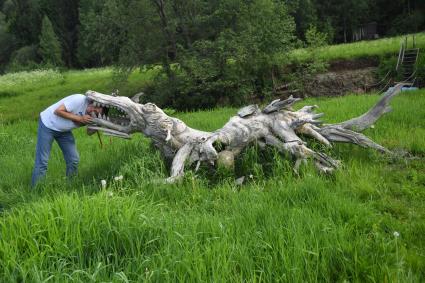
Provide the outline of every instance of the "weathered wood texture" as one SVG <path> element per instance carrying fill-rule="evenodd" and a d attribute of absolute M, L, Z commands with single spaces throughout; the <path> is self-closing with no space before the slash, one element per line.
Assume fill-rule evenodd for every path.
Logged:
<path fill-rule="evenodd" d="M 248 146 L 257 142 L 261 147 L 268 146 L 274 147 L 280 151 L 292 155 L 295 159 L 294 167 L 296 171 L 301 163 L 310 158 L 319 170 L 326 173 L 332 171 L 340 166 L 340 162 L 323 153 L 317 152 L 307 147 L 306 143 L 300 138 L 299 134 L 310 136 L 325 145 L 331 147 L 333 142 L 340 142 L 356 144 L 363 147 L 369 147 L 384 153 L 390 153 L 389 150 L 360 133 L 371 126 L 385 113 L 391 110 L 389 104 L 390 100 L 401 91 L 401 84 L 384 94 L 374 107 L 361 116 L 336 124 L 323 124 L 319 119 L 324 113 L 315 114 L 316 106 L 306 106 L 297 111 L 292 110 L 292 105 L 301 99 L 291 97 L 285 100 L 276 100 L 271 103 L 261 110 L 257 105 L 249 105 L 239 110 L 238 115 L 233 117 L 221 128 L 213 132 L 205 132 L 190 128 L 183 121 L 169 116 L 153 103 L 137 104 L 140 94 L 133 100 L 126 97 L 119 97 L 102 94 L 92 91 L 86 93 L 89 100 L 104 107 L 106 111 L 114 108 L 124 114 L 117 117 L 104 115 L 93 118 L 93 124 L 88 128 L 103 131 L 107 134 L 127 138 L 133 133 L 140 132 L 152 139 L 153 144 L 168 158 L 172 159 L 171 174 L 167 181 L 172 182 L 183 176 L 185 166 L 196 163 L 196 171 L 202 162 L 213 164 L 218 160 L 226 160 L 230 162 Z"/>

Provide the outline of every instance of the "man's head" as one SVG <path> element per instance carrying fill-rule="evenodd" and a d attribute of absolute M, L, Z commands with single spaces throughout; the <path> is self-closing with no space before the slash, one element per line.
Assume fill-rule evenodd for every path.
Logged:
<path fill-rule="evenodd" d="M 146 127 L 146 122 L 144 118 L 140 117 L 143 111 L 142 109 L 143 105 L 136 103 L 127 97 L 106 95 L 92 91 L 87 91 L 86 94 L 89 103 L 94 103 L 88 109 L 88 111 L 94 110 L 95 115 L 91 114 L 93 123 L 89 126 L 98 130 L 111 133 L 113 131 L 115 136 L 119 136 L 124 138 L 128 138 L 130 134 L 139 131 L 143 131 Z M 96 111 L 103 111 L 96 114 Z"/>
<path fill-rule="evenodd" d="M 98 106 L 94 104 L 94 102 L 90 103 L 89 103 L 87 107 L 86 112 L 88 114 L 90 114 L 94 112 L 96 114 L 103 114 L 104 110 L 103 107 Z"/>

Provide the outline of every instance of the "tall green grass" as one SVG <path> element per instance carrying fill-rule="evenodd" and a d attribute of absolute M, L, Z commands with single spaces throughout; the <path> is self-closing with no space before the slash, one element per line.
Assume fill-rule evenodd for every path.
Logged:
<path fill-rule="evenodd" d="M 292 173 L 293 162 L 271 150 L 262 152 L 255 148 L 248 149 L 237 162 L 235 176 L 203 167 L 199 173 L 189 172 L 181 184 L 167 185 L 159 181 L 168 176 L 168 170 L 159 153 L 140 135 L 135 135 L 131 141 L 103 138 L 104 147 L 100 148 L 96 136 L 86 136 L 83 128 L 75 131 L 81 161 L 79 175 L 73 180 L 64 179 L 64 162 L 58 147 L 54 144 L 46 181 L 34 190 L 28 189 L 34 157 L 37 124 L 31 115 L 20 113 L 6 117 L 0 128 L 0 282 L 75 282 L 204 281 L 227 282 L 239 281 L 330 282 L 422 282 L 425 277 L 425 173 L 425 106 L 424 91 L 402 93 L 392 101 L 394 111 L 385 115 L 365 134 L 399 154 L 394 157 L 380 155 L 373 151 L 343 144 L 327 149 L 308 139 L 309 146 L 326 152 L 344 163 L 344 167 L 331 176 L 319 175 L 310 165 L 303 167 L 299 175 Z M 318 104 L 326 122 L 341 121 L 363 113 L 377 101 L 378 95 L 309 99 L 297 105 Z M 192 126 L 204 130 L 213 130 L 222 126 L 237 109 L 224 108 L 207 111 L 174 114 Z M 235 185 L 234 177 L 247 176 L 243 186 Z M 35 114 L 49 103 L 44 101 L 31 109 Z M 4 98 L 1 102 L 14 104 L 16 98 Z M 108 186 L 103 190 L 99 182 L 104 178 Z M 113 181 L 118 174 L 124 176 L 123 181 Z"/>
<path fill-rule="evenodd" d="M 131 96 L 142 90 L 146 83 L 152 80 L 155 70 L 143 71 L 134 71 L 124 83 L 114 79 L 113 69 L 109 68 L 103 68 L 78 71 L 68 71 L 60 73 L 56 71 L 49 70 L 45 71 L 25 72 L 0 76 L 0 123 L 8 123 L 24 119 L 37 119 L 40 110 L 66 96 L 77 93 L 84 93 L 88 90 L 94 90 L 105 93 L 110 93 L 116 89 L 119 89 L 121 95 Z"/>
<path fill-rule="evenodd" d="M 58 70 L 39 70 L 27 72 L 12 73 L 0 76 L 0 98 L 5 97 L 9 97 L 19 95 L 25 93 L 25 92 L 56 85 L 60 84 L 64 82 L 64 77 Z"/>
<path fill-rule="evenodd" d="M 390 54 L 398 54 L 401 42 L 404 42 L 405 37 L 408 37 L 409 48 L 412 48 L 412 35 L 404 35 L 400 36 L 369 41 L 362 41 L 351 43 L 326 46 L 318 49 L 315 52 L 316 58 L 325 60 L 326 61 L 331 61 L 345 59 L 358 59 L 356 58 L 379 56 Z M 293 60 L 302 61 L 310 59 L 313 54 L 310 49 L 297 49 L 289 54 L 289 58 Z M 423 50 L 425 47 L 425 32 L 414 34 L 416 41 L 416 45 Z M 284 59 L 279 60 L 283 61 Z"/>

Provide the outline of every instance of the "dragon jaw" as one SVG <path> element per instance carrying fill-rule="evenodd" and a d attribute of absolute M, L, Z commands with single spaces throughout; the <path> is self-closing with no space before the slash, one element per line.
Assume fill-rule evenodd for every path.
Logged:
<path fill-rule="evenodd" d="M 114 96 L 106 95 L 93 91 L 87 91 L 85 95 L 91 104 L 92 103 L 98 107 L 103 107 L 103 114 L 89 113 L 92 117 L 92 123 L 88 127 L 89 130 L 96 131 L 101 131 L 108 135 L 129 139 L 131 134 L 144 128 L 145 127 L 143 119 L 140 119 L 141 113 L 141 105 L 131 100 L 130 98 L 122 96 Z"/>

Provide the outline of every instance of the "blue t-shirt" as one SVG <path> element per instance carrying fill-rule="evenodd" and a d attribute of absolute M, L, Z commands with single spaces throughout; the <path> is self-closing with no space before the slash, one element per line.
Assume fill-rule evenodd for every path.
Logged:
<path fill-rule="evenodd" d="M 53 112 L 63 104 L 68 112 L 81 116 L 85 115 L 88 104 L 88 101 L 85 95 L 79 94 L 75 94 L 66 97 L 54 104 L 49 107 L 40 113 L 41 120 L 46 127 L 53 130 L 63 132 L 72 130 L 81 126 L 80 124 L 76 123 L 71 120 L 63 118 Z"/>

